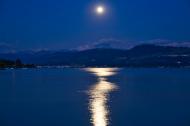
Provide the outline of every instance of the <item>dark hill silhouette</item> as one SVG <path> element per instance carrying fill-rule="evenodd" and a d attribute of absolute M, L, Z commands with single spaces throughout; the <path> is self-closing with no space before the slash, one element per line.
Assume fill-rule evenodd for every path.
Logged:
<path fill-rule="evenodd" d="M 92 49 L 81 51 L 54 51 L 48 52 L 50 51 L 36 52 L 30 55 L 26 54 L 22 54 L 21 58 L 24 62 L 37 64 L 40 65 L 60 65 L 78 67 L 86 67 L 90 66 L 95 67 L 93 66 L 100 67 L 154 67 L 161 67 L 159 66 L 168 67 L 181 67 L 190 66 L 190 48 L 182 47 L 156 46 L 158 45 L 143 44 L 145 45 L 140 45 L 128 50 L 115 49 L 111 48 L 100 48 Z M 13 54 L 17 56 L 14 57 L 20 57 L 16 54 Z M 11 59 L 15 56 L 11 55 Z M 11 54 L 6 54 L 6 56 L 10 55 Z M 1 58 L 4 55 L 0 55 Z"/>

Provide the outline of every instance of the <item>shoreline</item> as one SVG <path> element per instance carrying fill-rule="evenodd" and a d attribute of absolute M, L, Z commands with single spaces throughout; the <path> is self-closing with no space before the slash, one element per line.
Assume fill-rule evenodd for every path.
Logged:
<path fill-rule="evenodd" d="M 170 66 L 166 66 L 168 67 L 164 66 L 151 67 L 137 66 L 126 66 L 122 67 L 116 66 L 58 66 L 60 65 L 56 66 L 50 66 L 46 65 L 48 66 L 40 66 L 24 67 L 25 66 L 21 67 L 14 67 L 16 66 L 12 67 L 0 67 L 0 70 L 13 69 L 42 69 L 44 68 L 49 69 L 54 68 L 58 69 L 71 68 L 132 68 L 137 69 L 135 68 L 143 69 L 141 68 L 151 69 L 155 68 L 156 70 L 156 68 L 165 69 L 171 68 L 178 69 L 190 68 L 190 66 L 178 66 L 180 67 L 176 66 L 177 67 Z"/>

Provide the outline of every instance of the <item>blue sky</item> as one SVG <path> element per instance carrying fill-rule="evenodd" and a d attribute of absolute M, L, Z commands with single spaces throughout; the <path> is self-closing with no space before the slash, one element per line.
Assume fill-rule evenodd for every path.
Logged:
<path fill-rule="evenodd" d="M 0 43 L 6 43 L 11 45 L 18 49 L 35 49 L 42 48 L 57 49 L 64 48 L 62 49 L 72 48 L 86 44 L 90 42 L 98 41 L 100 39 L 113 38 L 123 40 L 143 41 L 157 39 L 164 39 L 174 41 L 190 41 L 190 0 L 0 0 Z M 106 13 L 100 16 L 93 12 L 94 7 L 99 4 L 104 5 L 106 9 Z"/>

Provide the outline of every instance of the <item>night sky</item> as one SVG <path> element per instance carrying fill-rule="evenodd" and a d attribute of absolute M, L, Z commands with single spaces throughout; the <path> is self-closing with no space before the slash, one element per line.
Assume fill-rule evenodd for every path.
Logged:
<path fill-rule="evenodd" d="M 8 44 L 20 49 L 35 49 L 42 48 L 57 49 L 64 48 L 62 49 L 73 48 L 91 42 L 97 41 L 100 39 L 113 38 L 123 40 L 143 41 L 157 39 L 165 39 L 175 41 L 190 41 L 190 0 L 0 0 L 0 43 Z M 100 4 L 103 5 L 106 10 L 105 14 L 97 15 L 94 11 L 95 6 Z"/>

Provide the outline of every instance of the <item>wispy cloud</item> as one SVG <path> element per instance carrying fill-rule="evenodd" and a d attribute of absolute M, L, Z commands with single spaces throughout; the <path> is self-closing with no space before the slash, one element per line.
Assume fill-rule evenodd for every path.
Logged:
<path fill-rule="evenodd" d="M 16 48 L 12 46 L 12 45 L 5 42 L 0 42 L 0 53 L 12 53 L 16 52 Z"/>

